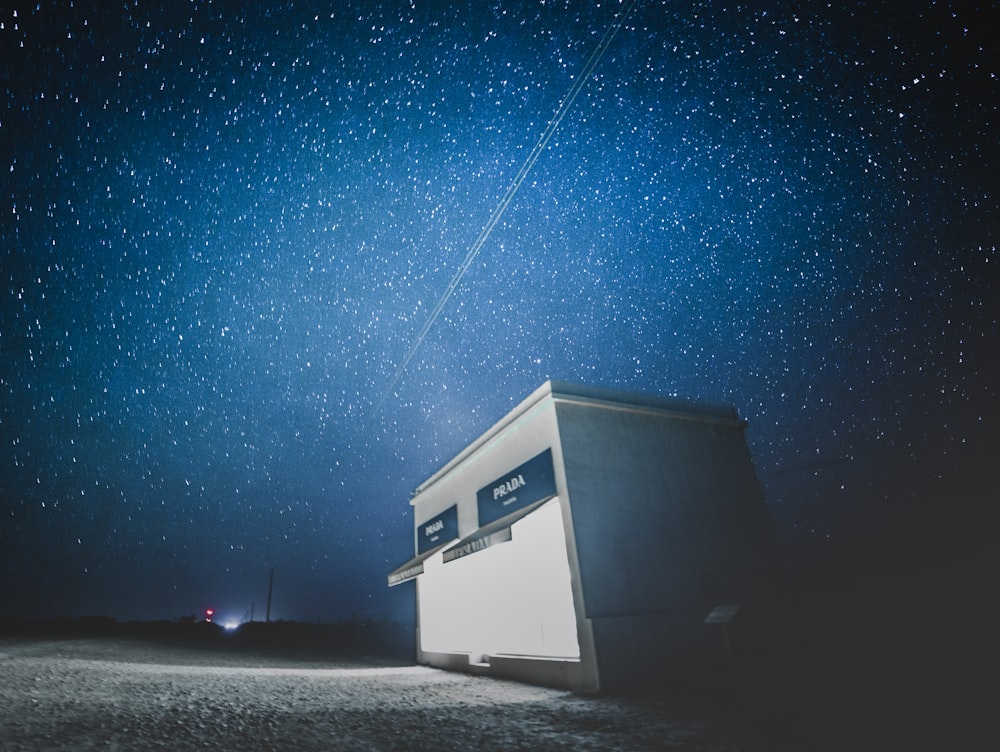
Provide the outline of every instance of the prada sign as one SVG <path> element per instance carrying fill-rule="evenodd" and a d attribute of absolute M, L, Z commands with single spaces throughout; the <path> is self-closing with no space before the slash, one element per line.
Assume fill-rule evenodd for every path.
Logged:
<path fill-rule="evenodd" d="M 536 502 L 556 495 L 553 461 L 551 448 L 546 450 L 477 491 L 478 525 L 482 527 L 502 518 Z"/>
<path fill-rule="evenodd" d="M 458 538 L 458 527 L 457 506 L 453 505 L 443 512 L 417 526 L 417 553 L 422 554 Z"/>

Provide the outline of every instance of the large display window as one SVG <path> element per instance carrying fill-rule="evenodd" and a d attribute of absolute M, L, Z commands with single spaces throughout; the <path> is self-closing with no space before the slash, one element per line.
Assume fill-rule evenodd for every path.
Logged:
<path fill-rule="evenodd" d="M 504 655 L 572 660 L 579 659 L 580 653 L 563 522 L 558 498 L 552 498 L 511 525 L 509 539 L 447 562 L 437 552 L 424 562 L 424 571 L 418 582 L 421 650 L 429 652 L 468 653 L 472 662 L 486 662 L 490 656 Z M 493 540 L 503 540 L 507 536 L 493 536 Z"/>

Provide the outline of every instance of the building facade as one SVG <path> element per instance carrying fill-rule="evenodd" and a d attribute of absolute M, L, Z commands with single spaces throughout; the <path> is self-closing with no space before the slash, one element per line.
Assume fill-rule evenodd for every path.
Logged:
<path fill-rule="evenodd" d="M 585 691 L 610 690 L 663 680 L 706 654 L 723 649 L 717 622 L 750 612 L 767 599 L 773 586 L 774 548 L 770 520 L 743 435 L 745 424 L 732 408 L 627 394 L 549 381 L 419 487 L 413 494 L 415 556 L 388 575 L 389 586 L 416 580 L 418 662 L 430 665 Z"/>

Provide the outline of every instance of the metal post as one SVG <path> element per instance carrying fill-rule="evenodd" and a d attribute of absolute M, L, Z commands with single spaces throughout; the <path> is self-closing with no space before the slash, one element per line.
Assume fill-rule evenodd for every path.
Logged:
<path fill-rule="evenodd" d="M 266 616 L 265 620 L 267 624 L 270 622 L 271 601 L 272 597 L 273 585 L 274 571 L 272 568 L 270 571 L 268 593 L 266 611 Z"/>

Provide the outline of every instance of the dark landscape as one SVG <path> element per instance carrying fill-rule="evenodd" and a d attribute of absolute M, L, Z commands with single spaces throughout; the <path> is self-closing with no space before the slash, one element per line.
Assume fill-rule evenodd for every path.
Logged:
<path fill-rule="evenodd" d="M 814 3 L 635 0 L 504 0 L 463 3 L 295 0 L 86 3 L 36 0 L 0 8 L 0 168 L 4 173 L 0 262 L 0 750 L 660 750 L 770 752 L 999 751 L 996 457 L 1000 455 L 1000 223 L 996 3 L 878 0 Z M 620 641 L 683 652 L 684 667 L 663 666 L 657 684 L 594 696 L 417 666 L 414 584 L 387 587 L 387 575 L 419 550 L 414 489 L 469 450 L 528 395 L 550 381 L 736 410 L 782 556 L 773 612 L 760 621 L 750 602 L 658 604 L 651 617 L 696 632 L 712 607 L 740 605 L 731 624 L 703 624 L 697 658 L 668 633 Z M 623 504 L 651 510 L 674 486 L 667 455 L 655 494 L 630 496 L 616 467 L 597 481 L 610 520 Z M 618 538 L 606 536 L 609 569 L 634 531 L 658 546 L 702 541 L 687 521 L 659 530 L 642 517 Z M 654 554 L 629 585 L 651 590 L 678 574 L 700 584 L 713 573 Z M 570 522 L 577 492 L 566 473 L 556 492 Z M 721 561 L 732 548 L 706 539 L 704 551 Z M 490 600 L 497 591 L 473 578 L 470 589 Z M 476 517 L 453 531 L 469 544 Z M 636 450 L 660 461 L 655 441 Z"/>
<path fill-rule="evenodd" d="M 359 621 L 333 625 L 296 622 L 248 623 L 232 631 L 188 617 L 162 622 L 123 622 L 97 617 L 40 621 L 6 620 L 0 626 L 0 737 L 3 750 L 200 748 L 338 750 L 468 749 L 470 744 L 479 749 L 706 750 L 777 750 L 996 749 L 1000 738 L 992 718 L 997 701 L 992 572 L 997 571 L 997 553 L 986 542 L 989 519 L 938 531 L 934 540 L 925 535 L 839 560 L 839 566 L 792 580 L 789 608 L 767 640 L 751 639 L 732 624 L 732 661 L 721 646 L 716 660 L 631 693 L 588 695 L 439 671 L 414 664 L 414 626 L 387 621 Z"/>

